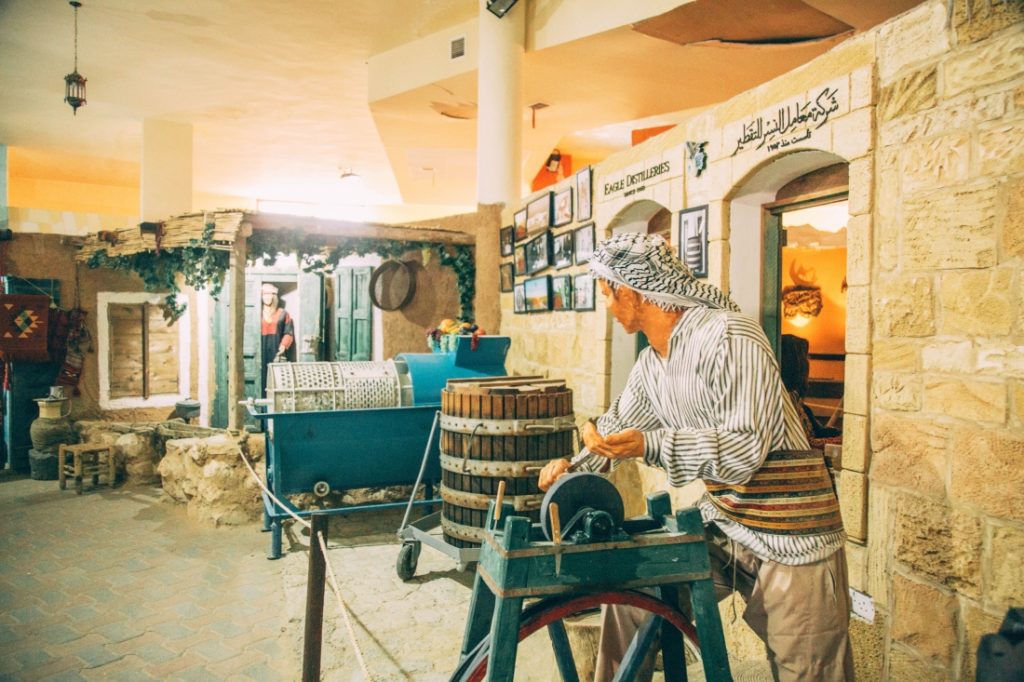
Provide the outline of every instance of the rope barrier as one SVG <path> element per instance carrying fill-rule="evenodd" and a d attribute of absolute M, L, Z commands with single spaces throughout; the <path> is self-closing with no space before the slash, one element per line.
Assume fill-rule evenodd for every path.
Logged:
<path fill-rule="evenodd" d="M 318 533 L 315 539 L 319 544 L 325 560 L 325 565 L 332 591 L 335 596 L 349 635 L 350 641 L 361 669 L 367 682 L 373 682 L 374 678 L 367 667 L 362 651 L 358 643 L 349 613 L 349 609 L 346 602 L 342 596 L 332 565 L 328 558 L 326 543 L 322 535 Z M 307 528 L 312 528 L 312 524 L 299 516 L 283 505 L 278 498 L 271 493 L 262 480 L 243 451 L 238 447 L 238 454 L 258 485 L 270 499 L 298 522 Z"/>
<path fill-rule="evenodd" d="M 356 637 L 355 631 L 350 619 L 348 606 L 341 594 L 332 565 L 328 558 L 326 544 L 322 535 L 318 533 L 317 538 L 325 559 L 325 564 L 332 590 L 338 602 L 354 652 L 361 669 L 367 682 L 372 682 L 375 678 L 371 675 Z"/>
<path fill-rule="evenodd" d="M 256 482 L 262 490 L 276 505 L 282 509 L 296 521 L 300 524 L 307 528 L 311 528 L 311 524 L 292 511 L 279 500 L 266 486 L 240 447 L 238 449 L 239 455 Z"/>

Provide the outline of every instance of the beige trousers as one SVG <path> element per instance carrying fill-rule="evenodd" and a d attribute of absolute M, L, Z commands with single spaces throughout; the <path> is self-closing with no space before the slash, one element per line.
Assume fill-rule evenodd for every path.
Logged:
<path fill-rule="evenodd" d="M 789 566 L 759 559 L 745 547 L 725 540 L 720 531 L 709 529 L 709 540 L 716 591 L 720 599 L 730 594 L 733 583 L 733 567 L 729 562 L 730 553 L 736 560 L 736 587 L 746 600 L 744 620 L 765 643 L 774 679 L 783 682 L 854 682 L 852 652 L 848 632 L 850 605 L 845 551 L 841 549 L 826 559 L 805 566 Z M 649 614 L 634 607 L 604 606 L 601 636 L 594 682 L 610 682 L 636 631 Z M 653 654 L 646 662 L 637 680 L 650 680 L 653 667 Z M 689 613 L 689 603 L 681 605 Z M 731 544 L 732 552 L 723 552 Z"/>

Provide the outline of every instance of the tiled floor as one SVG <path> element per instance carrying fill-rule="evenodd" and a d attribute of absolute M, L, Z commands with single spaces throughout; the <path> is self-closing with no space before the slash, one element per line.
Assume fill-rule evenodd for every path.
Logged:
<path fill-rule="evenodd" d="M 158 488 L 87 488 L 82 496 L 58 489 L 56 482 L 5 478 L 0 479 L 0 679 L 7 680 L 236 680 L 297 680 L 300 656 L 286 634 L 287 622 L 280 564 L 265 560 L 266 538 L 256 527 L 212 530 L 189 521 L 183 508 L 161 502 Z"/>

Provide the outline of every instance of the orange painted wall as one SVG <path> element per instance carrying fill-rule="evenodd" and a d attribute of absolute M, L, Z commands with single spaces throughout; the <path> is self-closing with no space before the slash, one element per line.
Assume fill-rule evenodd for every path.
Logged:
<path fill-rule="evenodd" d="M 8 205 L 16 207 L 117 215 L 136 215 L 140 212 L 139 163 L 14 147 L 8 150 Z"/>
<path fill-rule="evenodd" d="M 814 272 L 814 282 L 822 289 L 823 307 L 818 317 L 812 319 L 804 326 L 797 326 L 783 317 L 782 334 L 793 334 L 805 338 L 809 341 L 811 353 L 843 354 L 845 350 L 846 293 L 841 290 L 846 274 L 846 248 L 817 249 L 793 247 L 783 247 L 782 252 L 782 288 L 794 284 L 790 274 L 790 268 L 795 263 L 798 270 L 802 268 L 807 273 Z"/>

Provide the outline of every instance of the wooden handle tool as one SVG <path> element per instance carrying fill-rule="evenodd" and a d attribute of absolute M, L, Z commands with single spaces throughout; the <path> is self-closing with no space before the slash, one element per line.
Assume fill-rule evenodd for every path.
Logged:
<path fill-rule="evenodd" d="M 503 479 L 499 481 L 497 495 L 494 510 L 494 520 L 496 524 L 501 518 L 502 505 L 506 487 L 506 481 Z"/>
<path fill-rule="evenodd" d="M 561 551 L 562 538 L 558 504 L 552 501 L 548 508 L 548 512 L 551 524 L 552 538 L 555 548 L 555 569 L 556 575 L 560 575 L 562 554 Z"/>

